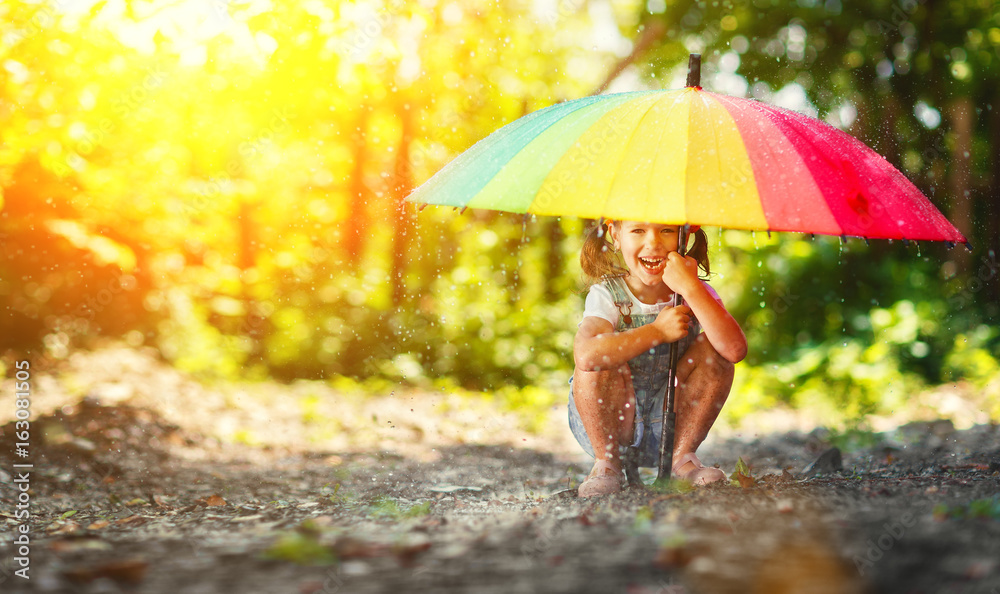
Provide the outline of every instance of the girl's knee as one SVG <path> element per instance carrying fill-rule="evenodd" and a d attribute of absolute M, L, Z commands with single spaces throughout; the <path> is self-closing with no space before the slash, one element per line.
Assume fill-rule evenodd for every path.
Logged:
<path fill-rule="evenodd" d="M 682 365 L 686 367 L 684 375 L 696 368 L 706 369 L 711 375 L 726 379 L 732 379 L 735 371 L 735 365 L 718 353 L 704 334 L 700 334 L 696 339 L 694 344 L 686 351 L 682 358 Z"/>

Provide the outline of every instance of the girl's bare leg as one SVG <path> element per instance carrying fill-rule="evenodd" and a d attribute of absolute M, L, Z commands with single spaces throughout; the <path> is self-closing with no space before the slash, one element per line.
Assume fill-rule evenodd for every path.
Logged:
<path fill-rule="evenodd" d="M 704 334 L 700 334 L 694 343 L 680 358 L 677 371 L 678 383 L 675 402 L 676 426 L 674 460 L 685 454 L 695 452 L 707 436 L 730 392 L 734 375 L 734 365 L 719 355 Z M 691 461 L 678 470 L 680 474 L 696 468 Z"/>
<path fill-rule="evenodd" d="M 620 471 L 621 465 L 618 449 L 618 444 L 631 445 L 635 406 L 634 390 L 628 365 L 624 365 L 618 369 L 597 371 L 575 371 L 573 381 L 573 394 L 575 403 L 595 454 L 595 466 L 592 470 L 590 476 L 596 476 L 599 470 L 596 465 L 596 461 L 605 459 Z"/>

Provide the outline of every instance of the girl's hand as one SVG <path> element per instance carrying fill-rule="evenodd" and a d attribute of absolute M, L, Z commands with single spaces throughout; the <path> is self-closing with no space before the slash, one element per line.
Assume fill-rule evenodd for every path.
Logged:
<path fill-rule="evenodd" d="M 670 343 L 675 342 L 687 336 L 689 323 L 691 318 L 691 309 L 686 305 L 680 305 L 676 307 L 666 307 L 659 313 L 653 323 L 661 333 L 664 341 Z"/>
<path fill-rule="evenodd" d="M 689 256 L 682 256 L 676 252 L 669 252 L 666 261 L 662 277 L 665 284 L 673 291 L 685 297 L 700 285 L 697 273 L 698 267 L 697 260 Z"/>

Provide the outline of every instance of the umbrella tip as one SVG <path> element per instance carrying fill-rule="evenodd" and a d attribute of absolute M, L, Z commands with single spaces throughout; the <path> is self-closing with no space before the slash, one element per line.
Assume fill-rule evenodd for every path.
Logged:
<path fill-rule="evenodd" d="M 951 241 L 946 241 L 947 248 L 950 250 L 954 248 L 956 244 L 955 242 Z"/>
<path fill-rule="evenodd" d="M 971 242 L 965 241 L 964 244 L 966 248 L 969 252 L 973 252 L 973 248 L 970 243 Z"/>
<path fill-rule="evenodd" d="M 905 238 L 901 238 L 901 240 L 904 246 L 908 247 L 909 245 L 909 241 Z"/>
<path fill-rule="evenodd" d="M 701 62 L 701 54 L 693 53 L 689 55 L 689 67 L 686 87 L 695 87 L 700 88 Z"/>

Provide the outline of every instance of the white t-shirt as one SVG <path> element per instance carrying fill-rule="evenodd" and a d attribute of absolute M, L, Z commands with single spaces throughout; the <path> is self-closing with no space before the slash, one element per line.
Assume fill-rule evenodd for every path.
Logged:
<path fill-rule="evenodd" d="M 592 316 L 608 320 L 616 329 L 620 315 L 619 311 L 609 290 L 601 283 L 596 283 L 591 286 L 585 302 L 583 317 Z M 626 292 L 632 301 L 631 314 L 657 314 L 665 308 L 670 306 L 670 302 L 660 302 L 651 305 L 643 303 L 636 298 L 625 283 Z M 706 281 L 701 281 L 712 297 L 722 305 L 722 300 L 713 288 Z"/>

